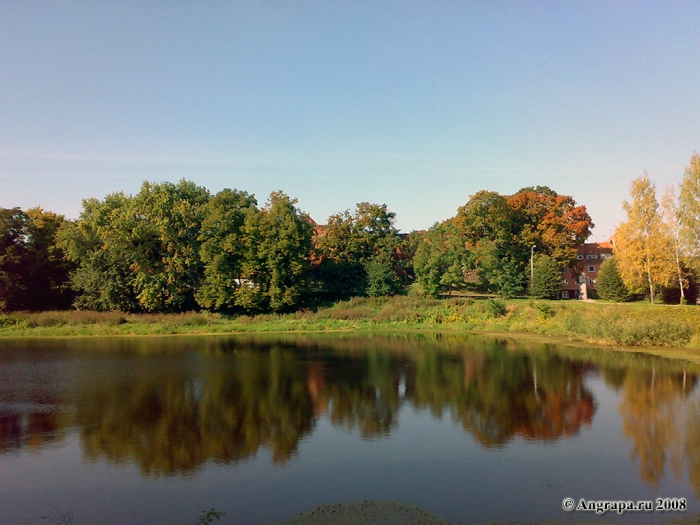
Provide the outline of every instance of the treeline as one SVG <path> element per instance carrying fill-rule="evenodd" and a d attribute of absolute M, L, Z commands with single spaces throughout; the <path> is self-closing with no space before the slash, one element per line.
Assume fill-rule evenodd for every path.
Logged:
<path fill-rule="evenodd" d="M 62 216 L 40 210 L 2 210 L 0 272 L 4 283 L 0 304 L 4 310 L 62 308 L 72 304 L 79 309 L 137 311 L 180 311 L 202 308 L 223 311 L 284 311 L 320 300 L 335 300 L 358 295 L 382 296 L 400 293 L 416 278 L 428 296 L 464 286 L 465 281 L 508 297 L 524 288 L 531 245 L 538 245 L 538 268 L 545 257 L 565 266 L 575 259 L 575 247 L 588 236 L 592 223 L 583 206 L 577 206 L 571 197 L 560 196 L 548 188 L 525 188 L 510 198 L 487 190 L 478 193 L 451 219 L 433 226 L 429 231 L 403 236 L 394 228 L 395 214 L 384 205 L 359 203 L 353 213 L 346 211 L 329 217 L 326 226 L 318 226 L 296 207 L 296 202 L 281 192 L 273 193 L 263 208 L 246 192 L 226 189 L 213 196 L 205 189 L 185 180 L 178 183 L 144 184 L 136 196 L 114 193 L 102 200 L 86 199 L 78 221 L 65 221 Z"/>
<path fill-rule="evenodd" d="M 586 240 L 593 224 L 584 206 L 546 187 L 525 188 L 510 197 L 484 190 L 471 197 L 455 216 L 426 230 L 401 235 L 395 227 L 395 214 L 384 204 L 359 203 L 355 208 L 330 216 L 325 225 L 318 225 L 297 207 L 297 201 L 281 192 L 273 192 L 262 207 L 252 194 L 227 188 L 214 195 L 192 182 L 184 180 L 177 183 L 144 183 L 138 194 L 113 193 L 102 199 L 84 199 L 82 212 L 75 222 L 45 210 L 0 209 L 0 309 L 4 311 L 74 308 L 99 311 L 172 312 L 204 309 L 229 313 L 242 312 L 288 311 L 356 296 L 381 296 L 399 294 L 417 282 L 419 292 L 431 296 L 468 286 L 509 297 L 526 288 L 530 280 L 530 258 L 536 246 L 536 277 L 542 268 L 553 267 L 558 285 L 560 267 L 574 265 L 577 246 Z"/>
<path fill-rule="evenodd" d="M 634 293 L 648 296 L 652 304 L 662 298 L 666 301 L 685 303 L 697 296 L 697 283 L 700 272 L 700 155 L 694 153 L 678 187 L 668 186 L 660 202 L 657 198 L 655 185 L 646 173 L 631 183 L 630 201 L 623 204 L 627 220 L 618 227 L 613 238 L 614 256 L 601 266 L 598 283 L 598 288 L 603 298 L 619 301 L 629 300 Z"/>

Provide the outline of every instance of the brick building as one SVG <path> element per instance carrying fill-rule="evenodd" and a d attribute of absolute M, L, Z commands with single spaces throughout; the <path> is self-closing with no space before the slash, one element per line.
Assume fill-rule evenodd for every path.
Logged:
<path fill-rule="evenodd" d="M 601 243 L 587 243 L 578 247 L 577 266 L 574 268 L 566 268 L 562 273 L 562 283 L 561 298 L 566 299 L 581 298 L 579 299 L 597 298 L 596 283 L 601 264 L 606 259 L 612 256 L 613 250 L 613 245 L 609 242 Z"/>

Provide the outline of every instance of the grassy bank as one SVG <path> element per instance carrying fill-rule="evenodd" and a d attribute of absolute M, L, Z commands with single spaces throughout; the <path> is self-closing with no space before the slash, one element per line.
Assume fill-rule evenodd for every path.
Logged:
<path fill-rule="evenodd" d="M 534 333 L 561 336 L 574 340 L 624 346 L 667 346 L 700 348 L 700 307 L 667 305 L 586 303 L 575 301 L 535 301 L 524 299 L 505 301 L 494 299 L 457 299 L 437 300 L 402 296 L 390 298 L 355 298 L 313 311 L 309 310 L 280 315 L 274 314 L 229 317 L 210 313 L 154 314 L 128 314 L 120 312 L 66 312 L 14 313 L 0 316 L 0 337 L 29 336 L 136 335 L 226 333 L 411 330 L 457 330 Z"/>

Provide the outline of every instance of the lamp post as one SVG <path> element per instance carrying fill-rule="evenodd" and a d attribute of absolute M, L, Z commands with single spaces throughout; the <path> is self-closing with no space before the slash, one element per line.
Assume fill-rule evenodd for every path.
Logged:
<path fill-rule="evenodd" d="M 531 289 L 533 284 L 534 276 L 534 262 L 533 264 L 534 256 L 534 249 L 536 248 L 536 244 L 531 247 L 531 256 L 530 260 L 531 272 Z"/>

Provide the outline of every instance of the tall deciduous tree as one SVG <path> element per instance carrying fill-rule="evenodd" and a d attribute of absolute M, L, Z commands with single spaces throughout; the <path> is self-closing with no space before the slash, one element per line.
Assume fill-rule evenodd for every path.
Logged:
<path fill-rule="evenodd" d="M 63 309 L 70 306 L 72 295 L 68 282 L 71 265 L 65 258 L 62 250 L 56 243 L 57 232 L 65 221 L 63 216 L 34 207 L 25 212 L 18 208 L 0 210 L 0 310 L 22 310 Z"/>
<path fill-rule="evenodd" d="M 253 196 L 241 191 L 224 189 L 213 197 L 204 209 L 202 227 L 199 239 L 202 243 L 200 253 L 204 268 L 204 278 L 196 297 L 197 302 L 205 308 L 230 309 L 236 306 L 236 292 L 242 288 L 250 286 L 251 280 L 245 271 L 247 262 L 251 256 L 251 244 L 246 237 L 245 222 L 249 215 L 258 213 L 257 202 Z"/>
<path fill-rule="evenodd" d="M 531 246 L 536 245 L 538 252 L 554 258 L 561 267 L 574 266 L 577 254 L 576 247 L 584 242 L 589 235 L 593 224 L 584 206 L 577 205 L 572 197 L 558 194 L 546 186 L 524 188 L 511 197 L 502 196 L 495 192 L 481 191 L 474 195 L 466 205 L 459 208 L 455 221 L 466 240 L 468 247 L 475 255 L 482 279 L 493 290 L 495 286 L 504 293 L 512 294 L 526 278 Z"/>
<path fill-rule="evenodd" d="M 57 234 L 65 221 L 64 216 L 37 207 L 27 210 L 27 220 L 26 238 L 27 246 L 26 261 L 24 266 L 26 295 L 24 302 L 24 307 L 30 310 L 42 310 L 65 309 L 70 307 L 73 297 L 69 284 L 69 275 L 74 266 L 66 259 L 63 251 L 57 244 Z"/>
<path fill-rule="evenodd" d="M 445 290 L 451 295 L 452 290 L 465 284 L 464 272 L 469 266 L 469 252 L 466 248 L 464 236 L 460 234 L 453 220 L 448 220 L 441 223 L 437 223 L 427 231 L 414 256 L 414 267 L 417 281 L 421 286 L 425 294 L 434 297 Z"/>
<path fill-rule="evenodd" d="M 397 253 L 401 240 L 395 227 L 395 213 L 388 211 L 386 204 L 374 204 L 362 202 L 357 204 L 355 212 L 351 214 L 349 210 L 330 216 L 326 225 L 321 228 L 315 240 L 315 254 L 319 261 L 319 275 L 325 291 L 331 295 L 339 297 L 365 293 L 367 285 L 367 264 L 378 257 L 382 259 L 390 258 L 395 274 L 399 264 Z"/>
<path fill-rule="evenodd" d="M 240 305 L 250 308 L 267 308 L 277 311 L 289 309 L 298 304 L 303 293 L 307 290 L 309 283 L 310 253 L 313 224 L 310 218 L 296 207 L 296 199 L 292 200 L 282 191 L 272 193 L 266 205 L 257 214 L 247 213 L 245 226 L 247 242 L 252 255 L 247 260 L 243 270 L 245 276 L 250 279 L 252 286 L 242 286 L 236 294 Z"/>
<path fill-rule="evenodd" d="M 661 202 L 665 227 L 669 238 L 669 246 L 670 250 L 668 256 L 674 268 L 675 278 L 680 291 L 680 304 L 686 304 L 685 290 L 688 286 L 688 277 L 685 270 L 683 247 L 683 240 L 681 234 L 681 228 L 682 224 L 680 210 L 677 201 L 674 186 L 668 186 Z"/>
<path fill-rule="evenodd" d="M 204 209 L 210 198 L 208 190 L 184 179 L 175 184 L 167 182 L 156 184 L 145 182 L 135 200 L 136 226 L 131 232 L 131 242 L 134 247 L 134 262 L 132 266 L 136 273 L 135 282 L 139 302 L 144 309 L 151 311 L 176 311 L 194 308 L 196 304 L 194 298 L 203 277 L 203 266 L 200 256 L 200 233 Z"/>
<path fill-rule="evenodd" d="M 688 255 L 696 258 L 700 256 L 700 156 L 696 153 L 691 158 L 690 165 L 686 168 L 684 176 L 680 186 L 678 209 L 680 221 L 680 235 L 686 251 Z"/>
<path fill-rule="evenodd" d="M 0 311 L 8 311 L 22 308 L 25 288 L 23 267 L 26 260 L 26 227 L 28 219 L 26 214 L 18 207 L 10 209 L 0 208 Z"/>
<path fill-rule="evenodd" d="M 83 200 L 83 209 L 77 221 L 64 224 L 58 235 L 58 244 L 64 250 L 67 258 L 78 267 L 71 275 L 71 286 L 77 295 L 74 304 L 78 309 L 104 311 L 108 310 L 137 311 L 141 309 L 137 296 L 135 285 L 135 274 L 132 266 L 134 261 L 133 252 L 135 248 L 131 238 L 131 232 L 136 226 L 139 215 L 135 209 L 134 198 L 120 193 L 114 193 L 106 196 L 103 201 L 93 198 Z"/>
<path fill-rule="evenodd" d="M 668 255 L 670 248 L 669 237 L 660 213 L 655 191 L 655 185 L 650 181 L 646 171 L 643 176 L 632 182 L 631 189 L 631 201 L 622 203 L 627 216 L 627 221 L 619 226 L 616 233 L 615 251 L 621 276 L 630 290 L 636 293 L 646 291 L 649 295 L 651 303 L 654 303 L 654 296 L 660 286 L 666 285 L 674 273 Z"/>
<path fill-rule="evenodd" d="M 512 208 L 514 220 L 519 227 L 516 231 L 518 252 L 522 258 L 524 253 L 527 258 L 531 246 L 536 245 L 539 254 L 549 255 L 562 267 L 573 266 L 577 255 L 576 247 L 584 243 L 590 234 L 593 223 L 584 205 L 577 205 L 572 197 L 558 194 L 549 188 L 539 186 L 535 188 L 524 188 L 508 199 L 508 205 Z"/>

